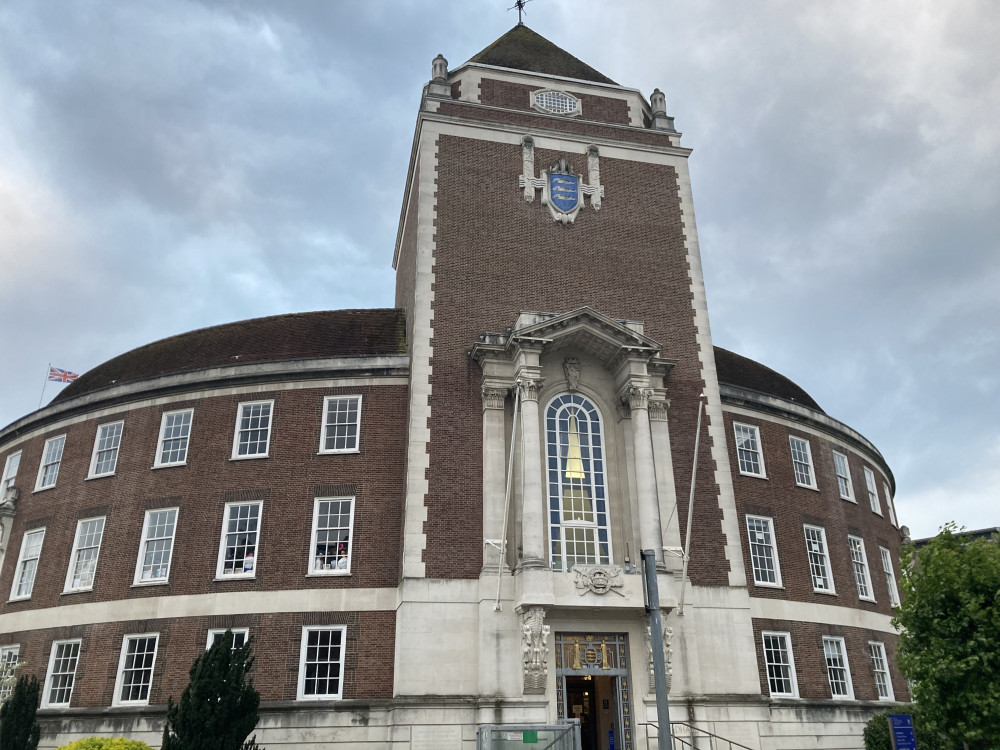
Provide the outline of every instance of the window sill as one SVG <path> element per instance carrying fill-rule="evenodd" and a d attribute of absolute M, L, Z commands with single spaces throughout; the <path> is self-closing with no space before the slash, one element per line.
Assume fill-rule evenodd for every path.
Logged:
<path fill-rule="evenodd" d="M 857 505 L 857 500 L 851 497 L 848 497 L 840 496 L 841 499 L 845 501 L 850 502 L 856 505 Z"/>
<path fill-rule="evenodd" d="M 760 479 L 767 480 L 768 478 L 766 474 L 757 474 L 746 472 L 740 469 L 739 474 L 742 476 L 751 477 Z"/>
<path fill-rule="evenodd" d="M 216 575 L 212 582 L 238 581 L 255 580 L 256 574 L 244 574 L 242 575 L 224 575 L 222 576 Z"/>
<path fill-rule="evenodd" d="M 859 600 L 861 601 L 870 603 L 875 604 L 877 603 L 875 598 L 869 597 L 865 597 L 859 596 Z"/>
<path fill-rule="evenodd" d="M 90 593 L 94 590 L 93 586 L 89 586 L 91 587 L 72 589 L 68 589 L 61 592 L 60 596 L 64 596 L 76 594 L 86 593 Z"/>
<path fill-rule="evenodd" d="M 182 462 L 173 463 L 165 464 L 155 464 L 150 468 L 154 470 L 180 467 L 188 465 L 186 461 Z M 149 705 L 147 704 L 141 704 L 144 705 Z"/>
<path fill-rule="evenodd" d="M 345 570 L 332 570 L 312 571 L 306 574 L 306 577 L 339 577 L 350 576 L 352 572 L 349 569 Z"/>
<path fill-rule="evenodd" d="M 37 487 L 37 486 L 33 489 L 32 494 L 36 494 L 42 492 L 50 490 L 55 489 L 57 485 L 53 484 L 48 486 L 42 487 Z"/>
<path fill-rule="evenodd" d="M 116 472 L 108 472 L 110 473 L 98 474 L 92 474 L 87 476 L 84 481 L 90 481 L 90 480 L 106 478 L 113 477 L 116 475 Z"/>
<path fill-rule="evenodd" d="M 754 581 L 754 586 L 756 587 L 772 589 L 779 590 L 784 590 L 785 588 L 782 584 L 761 582 Z"/>
<path fill-rule="evenodd" d="M 163 580 L 137 581 L 132 584 L 131 588 L 142 588 L 154 586 L 160 586 L 167 585 L 169 582 L 168 578 Z"/>
<path fill-rule="evenodd" d="M 296 696 L 296 702 L 305 702 L 328 701 L 342 701 L 342 696 L 338 695 L 323 695 L 319 696 Z"/>
<path fill-rule="evenodd" d="M 817 589 L 813 588 L 813 593 L 825 595 L 830 596 L 837 596 L 836 591 L 830 590 Z"/>
<path fill-rule="evenodd" d="M 257 459 L 265 459 L 269 458 L 269 454 L 256 454 L 252 455 L 236 456 L 231 456 L 230 461 L 234 462 L 250 460 Z"/>
<path fill-rule="evenodd" d="M 796 483 L 796 487 L 804 489 L 813 490 L 811 491 L 820 492 L 818 486 L 814 485 L 808 485 L 804 484 Z"/>
<path fill-rule="evenodd" d="M 322 449 L 317 452 L 317 455 L 349 454 L 355 454 L 360 453 L 360 448 L 354 448 L 353 449 L 333 450 L 322 450 Z"/>
<path fill-rule="evenodd" d="M 19 602 L 30 601 L 31 597 L 30 595 L 28 596 L 24 596 L 13 598 L 8 598 L 8 603 L 15 603 Z"/>

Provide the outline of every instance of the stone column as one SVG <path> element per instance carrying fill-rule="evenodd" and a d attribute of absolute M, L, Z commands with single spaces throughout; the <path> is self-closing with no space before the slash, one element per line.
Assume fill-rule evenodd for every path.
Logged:
<path fill-rule="evenodd" d="M 539 394 L 542 384 L 540 378 L 520 375 L 514 386 L 520 390 L 522 472 L 521 477 L 522 519 L 522 559 L 519 567 L 527 569 L 546 568 L 546 510 L 544 477 L 540 439 L 540 419 Z"/>
<path fill-rule="evenodd" d="M 662 566 L 663 557 L 660 527 L 660 517 L 657 497 L 649 411 L 649 397 L 653 394 L 651 389 L 630 384 L 621 397 L 631 410 L 633 446 L 640 529 L 640 542 L 642 549 L 651 549 L 655 550 L 658 566 Z"/>
<path fill-rule="evenodd" d="M 483 523 L 484 555 L 482 572 L 496 574 L 499 566 L 506 572 L 506 560 L 500 559 L 500 546 L 506 532 L 503 524 L 506 500 L 506 466 L 507 462 L 505 432 L 505 403 L 509 388 L 487 383 L 482 386 L 483 420 Z M 507 539 L 507 548 L 517 547 L 515 540 Z"/>

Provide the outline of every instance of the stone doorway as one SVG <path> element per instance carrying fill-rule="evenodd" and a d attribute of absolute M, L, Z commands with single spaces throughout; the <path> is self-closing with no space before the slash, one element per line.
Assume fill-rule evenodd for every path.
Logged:
<path fill-rule="evenodd" d="M 595 633 L 589 634 L 557 633 L 555 637 L 556 652 L 557 704 L 559 719 L 576 718 L 581 719 L 582 750 L 634 750 L 633 734 L 634 727 L 631 698 L 627 635 L 619 633 Z"/>

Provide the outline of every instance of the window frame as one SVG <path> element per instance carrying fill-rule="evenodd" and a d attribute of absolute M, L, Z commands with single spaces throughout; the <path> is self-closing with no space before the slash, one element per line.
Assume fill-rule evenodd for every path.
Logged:
<path fill-rule="evenodd" d="M 21 539 L 21 545 L 14 573 L 9 601 L 20 601 L 29 600 L 33 593 L 34 584 L 37 580 L 38 571 L 47 527 L 43 526 L 25 530 Z M 17 594 L 22 573 L 22 565 L 31 560 L 35 560 L 35 567 L 32 574 L 31 585 L 26 594 Z M 37 556 L 26 561 L 24 556 L 26 551 L 28 537 L 39 532 L 42 536 L 39 543 Z"/>
<path fill-rule="evenodd" d="M 179 506 L 145 510 L 134 577 L 133 586 L 163 585 L 169 583 L 169 577 L 172 565 L 172 557 L 175 544 L 179 519 Z M 142 572 L 145 549 L 148 542 L 153 540 L 147 539 L 147 535 L 151 514 L 159 512 L 167 512 L 174 511 L 173 532 L 170 537 L 171 543 L 166 565 L 167 569 L 166 575 L 161 578 L 143 579 Z M 159 539 L 164 537 L 156 537 Z"/>
<path fill-rule="evenodd" d="M 831 698 L 834 700 L 855 700 L 853 684 L 847 651 L 845 638 L 841 636 L 830 636 L 824 635 L 822 639 L 824 658 L 826 666 L 828 682 L 828 686 L 831 692 Z M 847 691 L 846 695 L 835 694 L 833 686 L 833 678 L 826 647 L 827 643 L 836 643 L 838 646 L 838 655 L 842 659 Z"/>
<path fill-rule="evenodd" d="M 206 651 L 212 647 L 216 635 L 224 635 L 226 631 L 231 631 L 234 635 L 234 644 L 233 649 L 240 647 L 235 644 L 236 635 L 243 635 L 244 640 L 242 645 L 248 642 L 250 637 L 249 632 L 249 627 L 231 627 L 227 628 L 212 628 L 208 629 L 206 647 Z"/>
<path fill-rule="evenodd" d="M 765 671 L 765 678 L 767 682 L 769 696 L 776 698 L 800 698 L 799 693 L 790 633 L 785 631 L 766 631 L 761 631 L 761 640 Z M 769 668 L 773 665 L 768 660 L 768 650 L 766 642 L 767 637 L 781 638 L 784 642 L 784 647 L 788 657 L 788 663 L 789 675 L 792 689 L 792 693 L 776 693 L 772 691 Z"/>
<path fill-rule="evenodd" d="M 771 588 L 783 588 L 773 518 L 758 515 L 746 514 L 745 523 L 754 585 Z M 758 532 L 750 528 L 750 521 L 763 521 L 767 523 L 770 540 L 766 545 L 770 550 L 774 570 L 775 582 L 759 581 L 757 577 L 758 570 L 754 560 L 753 548 L 754 544 L 764 544 L 755 542 L 750 534 Z"/>
<path fill-rule="evenodd" d="M 883 482 L 883 488 L 886 499 L 886 504 L 889 515 L 890 522 L 894 527 L 898 528 L 898 523 L 893 500 L 890 494 L 888 483 Z"/>
<path fill-rule="evenodd" d="M 347 636 L 347 625 L 310 625 L 302 628 L 298 668 L 296 701 L 342 700 L 345 677 Z M 310 631 L 337 631 L 341 633 L 338 687 L 338 692 L 334 694 L 328 693 L 324 694 L 306 695 L 304 691 L 306 677 L 305 662 L 308 646 L 307 636 Z"/>
<path fill-rule="evenodd" d="M 879 701 L 895 702 L 891 673 L 887 653 L 883 642 L 875 641 L 868 641 L 868 650 L 873 672 L 873 680 L 876 686 L 877 695 Z M 887 691 L 887 696 L 883 696 L 879 687 L 878 675 L 880 671 L 876 662 L 876 656 L 873 652 L 873 647 L 877 647 L 879 653 L 878 657 L 882 662 L 884 669 L 885 683 Z"/>
<path fill-rule="evenodd" d="M 37 476 L 34 491 L 38 492 L 56 487 L 62 459 L 64 455 L 66 438 L 66 433 L 48 438 L 47 438 L 43 447 Z M 54 461 L 46 460 L 49 456 L 49 446 L 57 441 L 61 441 L 58 459 Z M 42 484 L 45 474 L 46 468 L 52 466 L 56 467 L 50 484 Z"/>
<path fill-rule="evenodd" d="M 256 577 L 258 555 L 260 546 L 261 526 L 263 511 L 263 500 L 255 501 L 234 501 L 225 504 L 222 522 L 215 580 L 224 580 L 252 579 Z M 257 505 L 257 526 L 255 531 L 256 537 L 253 549 L 253 568 L 249 571 L 245 570 L 239 573 L 226 573 L 224 569 L 226 560 L 227 540 L 229 533 L 228 526 L 232 509 L 237 507 Z M 236 534 L 245 533 L 237 531 Z"/>
<path fill-rule="evenodd" d="M 852 502 L 857 503 L 854 491 L 849 462 L 849 454 L 834 450 L 832 452 L 835 471 L 835 475 L 837 480 L 838 491 L 840 498 Z M 839 457 L 843 459 L 846 475 L 840 475 L 837 458 Z M 847 494 L 845 494 L 841 484 L 841 480 L 845 481 L 847 488 Z"/>
<path fill-rule="evenodd" d="M 71 707 L 72 696 L 75 685 L 75 680 L 79 665 L 82 652 L 82 638 L 54 640 L 51 645 L 47 671 L 43 685 L 40 708 L 60 707 Z M 59 646 L 77 646 L 69 690 L 69 695 L 66 701 L 57 703 L 52 701 L 50 695 L 53 685 L 54 668 L 56 660 L 56 653 Z M 71 674 L 67 672 L 59 674 Z"/>
<path fill-rule="evenodd" d="M 165 468 L 186 465 L 190 451 L 193 426 L 193 407 L 168 411 L 162 413 L 153 468 Z M 162 461 L 164 444 L 166 440 L 167 418 L 179 414 L 190 413 L 190 419 L 187 426 L 187 433 L 184 437 L 185 441 L 184 448 L 184 460 L 166 462 Z M 169 438 L 173 440 L 179 438 Z"/>
<path fill-rule="evenodd" d="M 890 604 L 893 608 L 898 608 L 901 604 L 893 566 L 891 557 L 891 553 L 889 549 L 880 545 L 879 547 L 883 570 L 888 592 Z"/>
<path fill-rule="evenodd" d="M 832 569 L 829 544 L 824 527 L 807 524 L 803 525 L 807 554 L 807 561 L 813 592 L 828 595 L 835 595 L 836 592 Z M 819 588 L 816 587 L 816 577 L 812 570 L 813 562 L 810 555 L 819 554 L 810 548 L 810 543 L 815 541 L 809 538 L 808 530 L 815 530 L 820 532 L 821 540 L 823 547 L 823 552 L 822 552 L 827 580 L 829 581 L 829 589 Z"/>
<path fill-rule="evenodd" d="M 103 535 L 106 529 L 107 516 L 95 516 L 78 520 L 69 562 L 63 593 L 72 593 L 92 591 L 96 577 L 96 569 L 99 559 L 100 551 L 103 541 Z M 103 522 L 101 527 L 100 538 L 96 547 L 97 551 L 93 560 L 94 574 L 89 586 L 73 586 L 72 582 L 75 577 L 76 557 L 80 549 L 81 533 L 84 523 L 100 520 Z"/>
<path fill-rule="evenodd" d="M 766 479 L 767 477 L 760 427 L 755 425 L 733 421 L 733 426 L 737 463 L 737 467 L 740 475 Z M 752 431 L 756 446 L 752 451 L 756 453 L 759 466 L 759 473 L 756 473 L 744 470 L 743 465 L 743 461 L 740 456 L 740 451 L 750 449 L 741 449 L 739 441 L 740 437 L 739 432 L 739 428 L 744 428 Z"/>
<path fill-rule="evenodd" d="M 270 449 L 270 441 L 274 418 L 274 399 L 264 399 L 262 400 L 240 402 L 237 407 L 237 411 L 231 460 L 235 461 L 268 458 Z M 241 427 L 243 419 L 243 412 L 245 408 L 268 405 L 267 425 L 265 439 L 265 448 L 264 453 L 240 454 L 239 450 L 241 445 L 240 434 L 244 431 Z M 248 433 L 256 428 L 245 428 Z"/>
<path fill-rule="evenodd" d="M 881 505 L 879 500 L 875 475 L 873 470 L 866 464 L 863 468 L 865 479 L 866 488 L 869 498 L 871 510 L 880 516 L 883 516 Z"/>
<path fill-rule="evenodd" d="M 147 632 L 145 633 L 130 633 L 123 636 L 113 695 L 112 706 L 138 706 L 149 705 L 159 647 L 159 632 Z M 149 667 L 149 680 L 146 689 L 146 698 L 138 700 L 121 700 L 121 693 L 124 686 L 124 671 L 127 654 L 127 648 L 129 641 L 141 638 L 155 638 L 152 661 Z"/>
<path fill-rule="evenodd" d="M 20 643 L 12 643 L 0 645 L 0 675 L 4 674 L 4 669 L 8 664 L 19 665 Z M 13 693 L 15 682 L 11 681 L 7 686 L 0 683 L 0 704 L 4 703 Z M 11 674 L 15 674 L 13 670 Z"/>
<path fill-rule="evenodd" d="M 99 424 L 96 429 L 94 445 L 88 472 L 86 479 L 93 479 L 111 476 L 115 476 L 119 456 L 121 443 L 124 433 L 124 420 L 118 420 L 113 422 Z M 102 431 L 106 428 L 112 428 L 114 427 L 120 427 L 115 444 L 113 448 L 106 448 L 103 452 L 114 450 L 114 456 L 110 471 L 105 471 L 97 474 L 98 459 L 102 437 Z"/>
<path fill-rule="evenodd" d="M 793 476 L 795 480 L 796 486 L 814 490 L 818 490 L 818 484 L 816 474 L 815 467 L 811 453 L 811 440 L 795 435 L 789 434 L 789 441 L 793 472 Z M 804 462 L 808 470 L 810 479 L 810 483 L 804 483 L 800 481 L 797 468 L 797 463 L 804 463 L 797 460 L 795 454 L 795 448 L 794 443 L 797 441 L 805 445 L 805 451 L 806 461 Z"/>
<path fill-rule="evenodd" d="M 546 532 L 548 536 L 547 566 L 554 572 L 569 573 L 575 565 L 610 565 L 614 558 L 607 456 L 605 450 L 607 446 L 603 412 L 595 400 L 580 392 L 564 391 L 556 394 L 546 403 L 543 414 L 543 462 L 546 479 L 544 489 L 547 512 Z M 582 464 L 574 473 L 580 476 L 570 476 L 568 458 L 573 433 L 568 429 L 574 420 L 577 427 L 576 435 Z M 590 497 L 591 507 L 589 513 L 584 506 L 574 508 L 566 502 L 575 492 L 581 500 Z M 584 549 L 584 554 L 579 553 L 580 544 Z"/>
<path fill-rule="evenodd" d="M 333 454 L 347 454 L 360 452 L 361 419 L 362 414 L 363 398 L 362 394 L 346 394 L 342 395 L 333 395 L 324 397 L 318 454 L 324 455 Z M 328 449 L 326 447 L 328 437 L 327 432 L 330 426 L 327 422 L 329 413 L 330 402 L 350 399 L 357 399 L 357 416 L 355 424 L 354 448 Z"/>
<path fill-rule="evenodd" d="M 866 601 L 875 602 L 874 588 L 870 573 L 870 566 L 867 557 L 867 553 L 863 537 L 848 534 L 848 544 L 852 567 L 852 571 L 854 576 L 859 599 Z M 858 565 L 861 565 L 863 570 L 864 582 L 867 587 L 869 594 L 867 595 L 862 594 L 861 583 L 858 579 Z M 861 562 L 857 561 L 854 556 L 856 551 L 860 552 Z M 853 542 L 858 542 L 859 548 L 855 549 Z"/>
<path fill-rule="evenodd" d="M 314 504 L 311 528 L 308 567 L 307 576 L 350 576 L 354 544 L 353 527 L 354 515 L 356 504 L 356 496 L 335 496 L 331 497 L 314 497 Z M 316 550 L 318 543 L 317 538 L 320 502 L 343 502 L 350 501 L 350 516 L 348 530 L 348 545 L 345 568 L 334 568 L 328 569 L 316 567 L 317 554 Z"/>
<path fill-rule="evenodd" d="M 8 486 L 13 487 L 18 473 L 23 451 L 17 450 L 8 454 L 5 459 L 3 472 L 0 476 L 0 501 L 2 501 L 4 493 Z M 11 464 L 15 464 L 12 473 L 11 471 Z"/>
<path fill-rule="evenodd" d="M 577 117 L 582 115 L 582 102 L 581 98 L 564 91 L 556 89 L 546 88 L 529 92 L 531 109 L 550 115 L 569 117 Z M 573 109 L 569 111 L 556 111 L 537 100 L 545 94 L 555 94 L 563 96 L 572 101 L 573 105 Z"/>

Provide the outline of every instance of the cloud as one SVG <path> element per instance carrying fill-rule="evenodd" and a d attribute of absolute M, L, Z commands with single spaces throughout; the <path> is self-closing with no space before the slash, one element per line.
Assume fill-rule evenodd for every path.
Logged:
<path fill-rule="evenodd" d="M 995 463 L 1000 307 L 1000 176 L 995 168 L 1000 140 L 1000 57 L 994 54 L 1000 21 L 989 0 L 945 4 L 924 0 L 807 4 L 776 0 L 742 3 L 714 0 L 679 6 L 644 0 L 549 0 L 528 5 L 527 24 L 607 75 L 646 93 L 661 87 L 688 147 L 715 341 L 788 374 L 834 415 L 874 440 L 896 472 L 900 506 L 930 529 L 960 509 L 968 526 L 996 524 L 976 488 L 996 479 L 981 468 Z M 0 424 L 33 408 L 46 361 L 80 371 L 149 340 L 214 323 L 297 310 L 392 305 L 393 280 L 390 265 L 419 92 L 439 51 L 456 66 L 511 28 L 516 14 L 469 2 L 270 2 L 263 0 L 153 0 L 140 4 L 85 0 L 70 4 L 16 0 L 0 6 L 0 102 L 0 340 L 7 363 L 0 395 Z"/>

